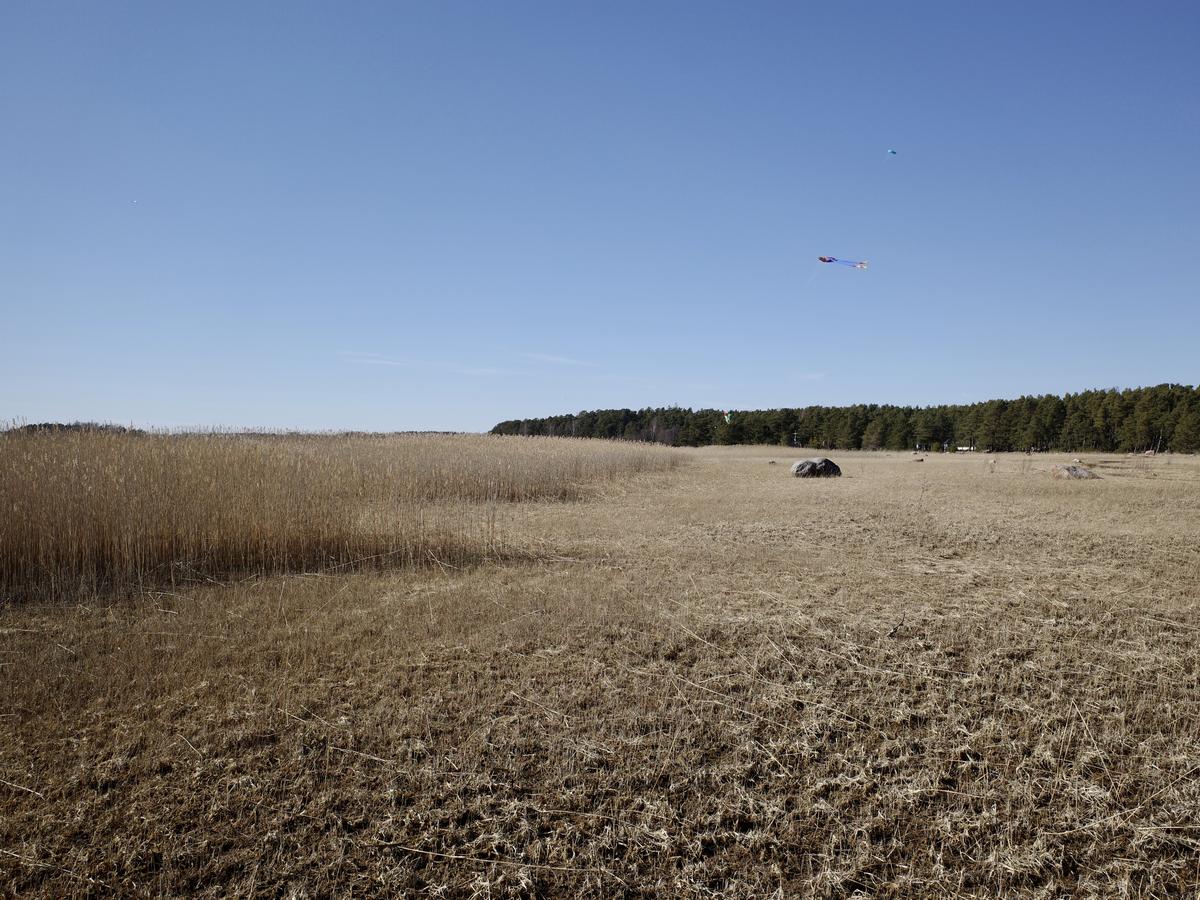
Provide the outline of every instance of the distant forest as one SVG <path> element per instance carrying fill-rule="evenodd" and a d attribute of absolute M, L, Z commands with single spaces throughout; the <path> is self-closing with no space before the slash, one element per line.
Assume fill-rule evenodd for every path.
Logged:
<path fill-rule="evenodd" d="M 501 422 L 492 429 L 493 434 L 613 438 L 686 446 L 717 444 L 773 444 L 834 449 L 949 450 L 972 448 L 982 451 L 1156 451 L 1195 452 L 1200 450 L 1200 387 L 1166 384 L 1123 390 L 1092 390 L 1066 395 L 1023 396 L 1014 400 L 991 400 L 974 404 L 921 407 L 880 405 L 824 406 L 731 412 L 728 424 L 721 410 L 680 408 L 613 409 Z"/>

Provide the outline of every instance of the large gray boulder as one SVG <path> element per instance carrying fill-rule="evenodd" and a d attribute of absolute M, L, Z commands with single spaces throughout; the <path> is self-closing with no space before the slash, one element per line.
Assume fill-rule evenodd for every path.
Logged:
<path fill-rule="evenodd" d="M 840 468 L 828 458 L 813 458 L 796 461 L 791 467 L 791 472 L 796 477 L 838 477 L 842 474 Z"/>

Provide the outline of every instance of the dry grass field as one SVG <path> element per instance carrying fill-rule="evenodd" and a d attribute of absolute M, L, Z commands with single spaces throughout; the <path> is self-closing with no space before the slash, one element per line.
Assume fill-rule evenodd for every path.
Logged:
<path fill-rule="evenodd" d="M 713 448 L 603 464 L 614 445 L 516 440 L 479 452 L 538 481 L 555 452 L 581 455 L 543 478 L 571 489 L 416 496 L 401 487 L 422 475 L 376 463 L 332 462 L 311 446 L 321 476 L 299 475 L 310 504 L 277 516 L 281 483 L 269 478 L 228 532 L 286 534 L 293 515 L 345 524 L 372 515 L 377 536 L 400 502 L 451 506 L 467 533 L 484 520 L 491 544 L 456 558 L 411 553 L 398 568 L 344 567 L 359 546 L 278 561 L 268 553 L 163 581 L 175 553 L 203 561 L 205 543 L 179 545 L 115 577 L 57 583 L 10 547 L 48 547 L 88 506 L 53 475 L 30 486 L 6 471 L 2 499 L 43 524 L 33 545 L 4 537 L 9 596 L 0 623 L 0 893 L 25 896 L 200 896 L 1117 897 L 1195 896 L 1200 873 L 1200 458 L 1085 457 L 1102 480 L 1053 481 L 1048 456 L 928 456 L 836 452 L 843 479 L 793 480 L 781 448 Z M 200 480 L 145 514 L 105 508 L 120 535 L 174 513 L 208 535 Z M 464 444 L 434 438 L 426 462 L 447 463 Z M 214 492 L 228 476 L 247 489 L 253 478 L 213 469 Z"/>
<path fill-rule="evenodd" d="M 123 592 L 245 575 L 420 564 L 462 564 L 502 554 L 492 522 L 495 504 L 544 499 L 576 499 L 586 484 L 635 472 L 670 469 L 679 458 L 663 448 L 628 444 L 460 435 L 381 437 L 362 435 L 125 434 L 92 431 L 0 434 L 0 507 L 10 513 L 0 527 L 0 597 L 51 599 L 106 592 Z"/>

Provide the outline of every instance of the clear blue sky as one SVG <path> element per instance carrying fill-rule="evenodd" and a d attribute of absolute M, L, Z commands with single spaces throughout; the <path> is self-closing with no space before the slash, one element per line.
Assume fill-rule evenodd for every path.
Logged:
<path fill-rule="evenodd" d="M 1194 2 L 908 3 L 691 2 L 61 3 L 7 2 L 0 11 L 0 418 L 269 427 L 482 430 L 503 419 L 605 407 L 669 405 L 742 409 L 861 402 L 927 404 L 1200 379 L 1200 9 Z M 871 261 L 867 272 L 815 263 L 819 254 Z"/>

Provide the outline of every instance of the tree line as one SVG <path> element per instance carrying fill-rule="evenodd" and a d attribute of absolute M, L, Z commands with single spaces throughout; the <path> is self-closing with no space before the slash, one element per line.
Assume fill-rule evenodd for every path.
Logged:
<path fill-rule="evenodd" d="M 991 452 L 1019 451 L 1200 452 L 1200 387 L 1162 383 L 1153 387 L 1083 391 L 1075 394 L 1029 396 L 967 404 L 920 407 L 866 404 L 838 407 L 816 406 L 762 410 L 730 411 L 728 423 L 724 411 L 676 407 L 596 410 L 550 417 L 502 421 L 491 430 L 492 434 L 591 437 L 653 442 L 677 446 L 762 443 L 830 449 L 951 450 L 969 448 Z"/>

